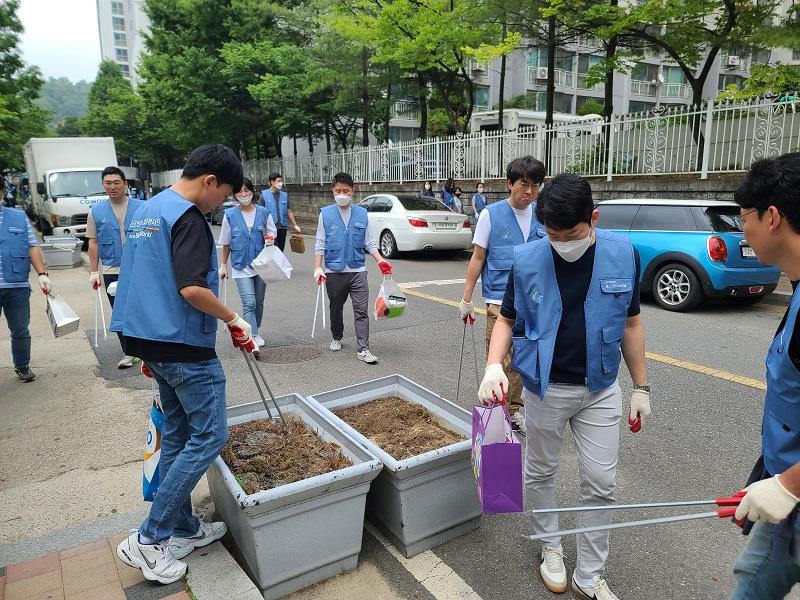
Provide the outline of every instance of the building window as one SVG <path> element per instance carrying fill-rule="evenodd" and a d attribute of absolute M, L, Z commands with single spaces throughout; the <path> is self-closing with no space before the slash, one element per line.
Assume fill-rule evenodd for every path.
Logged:
<path fill-rule="evenodd" d="M 792 60 L 799 61 L 800 61 L 800 50 L 793 50 L 792 53 Z"/>
<path fill-rule="evenodd" d="M 555 113 L 556 112 L 571 114 L 572 112 L 572 103 L 573 95 L 555 92 L 554 97 L 554 102 L 553 104 Z"/>
<path fill-rule="evenodd" d="M 129 78 L 130 76 L 130 68 L 128 64 L 119 64 L 118 62 L 118 66 L 119 66 L 121 71 L 124 76 Z"/>
<path fill-rule="evenodd" d="M 637 81 L 644 81 L 648 82 L 657 81 L 658 71 L 658 66 L 653 64 L 638 62 L 631 72 L 631 79 Z"/>
<path fill-rule="evenodd" d="M 632 113 L 644 112 L 651 111 L 655 107 L 655 103 L 650 102 L 634 101 L 629 101 L 629 112 Z"/>
<path fill-rule="evenodd" d="M 126 48 L 115 48 L 116 58 L 117 62 L 128 62 L 128 52 Z"/>
<path fill-rule="evenodd" d="M 123 15 L 124 13 L 124 7 L 122 2 L 120 1 L 113 1 L 111 2 L 112 14 L 115 15 Z"/>
<path fill-rule="evenodd" d="M 475 87 L 475 110 L 489 110 L 489 87 Z"/>
<path fill-rule="evenodd" d="M 741 89 L 741 86 L 745 79 L 743 76 L 730 74 L 719 74 L 719 85 L 718 90 L 723 91 L 730 86 L 735 86 L 736 89 Z"/>
<path fill-rule="evenodd" d="M 127 46 L 127 39 L 125 33 L 118 32 L 114 32 L 114 38 L 115 46 Z"/>
<path fill-rule="evenodd" d="M 112 26 L 113 30 L 120 31 L 125 31 L 125 19 L 122 17 L 113 16 L 112 19 Z"/>

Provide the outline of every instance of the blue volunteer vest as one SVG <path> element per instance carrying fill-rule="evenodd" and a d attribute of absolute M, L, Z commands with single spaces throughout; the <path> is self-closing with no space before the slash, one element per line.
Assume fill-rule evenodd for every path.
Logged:
<path fill-rule="evenodd" d="M 487 205 L 486 200 L 486 195 L 482 194 L 475 193 L 472 198 L 475 204 L 476 210 L 473 216 L 477 217 L 480 213 Z"/>
<path fill-rule="evenodd" d="M 123 248 L 119 223 L 112 207 L 110 200 L 104 200 L 91 207 L 92 215 L 96 226 L 98 250 L 99 257 L 104 265 L 117 267 L 121 264 Z M 134 215 L 143 202 L 139 200 L 129 198 L 124 221 L 125 230 L 127 230 Z"/>
<path fill-rule="evenodd" d="M 264 232 L 267 226 L 268 212 L 264 207 L 255 206 L 256 213 L 252 229 L 248 229 L 247 225 L 240 207 L 233 207 L 225 211 L 231 233 L 230 249 L 231 253 L 231 265 L 238 270 L 242 270 L 248 267 L 264 247 Z"/>
<path fill-rule="evenodd" d="M 507 284 L 510 271 L 514 257 L 514 247 L 546 236 L 544 229 L 535 216 L 535 205 L 532 205 L 531 225 L 528 238 L 524 239 L 516 217 L 508 201 L 504 200 L 487 206 L 491 225 L 491 231 L 486 259 L 482 272 L 482 292 L 484 299 L 502 301 Z"/>
<path fill-rule="evenodd" d="M 195 206 L 169 188 L 147 201 L 136 214 L 127 230 L 127 238 L 123 251 L 121 269 L 112 317 L 111 330 L 134 338 L 214 348 L 215 343 L 217 320 L 191 306 L 180 294 L 176 282 L 171 248 L 173 227 L 181 216 Z M 206 276 L 208 287 L 218 296 L 218 282 L 216 248 L 210 228 L 206 230 L 210 248 L 210 268 Z"/>
<path fill-rule="evenodd" d="M 800 308 L 800 293 L 795 289 L 789 309 L 785 325 L 773 341 L 766 359 L 767 383 L 766 398 L 762 426 L 762 449 L 766 468 L 772 476 L 781 473 L 800 461 L 800 373 L 789 356 L 789 348 Z"/>
<path fill-rule="evenodd" d="M 612 386 L 617 378 L 621 357 L 620 348 L 627 320 L 627 312 L 632 301 L 636 272 L 634 251 L 629 241 L 622 237 L 596 228 L 596 247 L 592 276 L 585 303 L 587 388 L 594 393 Z M 547 390 L 557 334 L 563 312 L 550 241 L 544 238 L 516 248 L 513 262 L 516 317 L 516 325 L 524 325 L 524 335 L 513 338 L 514 352 L 511 367 L 520 373 L 525 388 L 542 398 Z"/>
<path fill-rule="evenodd" d="M 8 283 L 20 283 L 28 281 L 30 266 L 27 223 L 25 214 L 23 210 L 5 207 L 1 209 L 3 217 L 2 226 L 0 230 L 0 259 L 2 263 L 2 271 L 3 279 Z"/>
<path fill-rule="evenodd" d="M 340 271 L 346 268 L 357 269 L 363 267 L 365 263 L 365 239 L 368 222 L 367 210 L 358 206 L 351 205 L 351 214 L 348 226 L 345 225 L 338 207 L 335 203 L 321 209 L 322 218 L 326 236 L 325 265 L 330 271 Z"/>
<path fill-rule="evenodd" d="M 264 206 L 268 212 L 272 215 L 274 224 L 279 228 L 287 228 L 288 201 L 288 194 L 284 191 L 279 191 L 279 207 L 275 201 L 274 196 L 271 190 L 267 189 L 262 191 L 262 199 L 264 202 Z"/>

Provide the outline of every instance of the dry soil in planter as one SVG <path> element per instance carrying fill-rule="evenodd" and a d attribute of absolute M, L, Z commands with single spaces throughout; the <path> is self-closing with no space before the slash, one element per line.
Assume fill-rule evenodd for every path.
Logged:
<path fill-rule="evenodd" d="M 415 403 L 409 402 L 395 396 L 391 396 L 373 400 L 348 408 L 336 411 L 336 415 L 397 460 L 401 460 L 450 445 L 464 440 L 465 438 L 439 425 L 425 408 Z"/>
<path fill-rule="evenodd" d="M 299 419 L 289 419 L 287 429 L 278 421 L 258 420 L 230 427 L 228 442 L 221 455 L 247 494 L 251 494 L 351 466 L 351 461 L 343 455 L 338 445 L 323 441 Z"/>

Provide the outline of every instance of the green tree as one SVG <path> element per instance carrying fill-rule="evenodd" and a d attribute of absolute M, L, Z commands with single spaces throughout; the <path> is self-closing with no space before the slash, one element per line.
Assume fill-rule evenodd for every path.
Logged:
<path fill-rule="evenodd" d="M 731 86 L 718 96 L 718 100 L 746 100 L 756 96 L 762 96 L 766 94 L 795 93 L 800 92 L 800 66 L 794 65 L 785 65 L 779 63 L 774 66 L 762 65 L 753 66 L 750 77 L 743 82 L 741 89 Z"/>
<path fill-rule="evenodd" d="M 56 127 L 56 135 L 59 137 L 75 137 L 80 136 L 83 134 L 79 117 L 75 116 L 69 116 L 64 118 L 62 122 Z"/>
<path fill-rule="evenodd" d="M 4 0 L 0 5 L 0 170 L 10 169 L 15 170 L 22 169 L 24 165 L 22 147 L 29 137 L 47 135 L 46 123 L 49 117 L 48 111 L 36 105 L 43 80 L 38 67 L 25 67 L 18 49 L 19 37 L 23 29 L 17 14 L 20 0 Z"/>
<path fill-rule="evenodd" d="M 50 77 L 41 88 L 40 97 L 37 101 L 38 105 L 51 111 L 53 115 L 53 124 L 61 123 L 66 117 L 81 117 L 86 114 L 88 106 L 88 95 L 92 84 L 83 80 L 74 83 L 65 77 L 57 78 Z"/>

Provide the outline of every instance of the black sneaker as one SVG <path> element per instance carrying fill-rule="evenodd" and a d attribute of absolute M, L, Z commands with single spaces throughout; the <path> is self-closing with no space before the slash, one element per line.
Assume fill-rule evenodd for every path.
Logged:
<path fill-rule="evenodd" d="M 24 367 L 20 369 L 15 369 L 15 372 L 20 380 L 25 383 L 34 381 L 36 379 L 36 375 L 27 367 Z"/>

